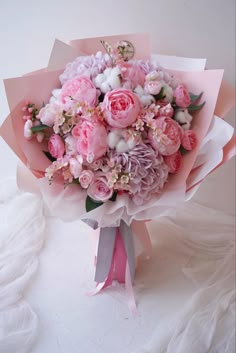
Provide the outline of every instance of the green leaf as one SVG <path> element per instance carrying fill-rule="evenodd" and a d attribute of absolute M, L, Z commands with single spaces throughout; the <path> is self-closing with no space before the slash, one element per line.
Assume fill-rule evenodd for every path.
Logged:
<path fill-rule="evenodd" d="M 113 202 L 115 202 L 118 194 L 118 191 L 114 191 L 113 195 L 112 196 L 109 200 Z"/>
<path fill-rule="evenodd" d="M 183 146 L 180 146 L 179 152 L 180 150 L 181 155 L 184 155 L 188 153 L 190 151 L 186 150 Z"/>
<path fill-rule="evenodd" d="M 205 102 L 201 103 L 203 104 L 197 105 L 192 104 L 187 108 L 189 112 L 191 112 L 199 110 L 205 105 Z"/>
<path fill-rule="evenodd" d="M 163 98 L 164 98 L 164 87 L 162 87 L 160 91 L 157 95 L 153 95 L 155 99 L 155 100 L 159 100 Z"/>
<path fill-rule="evenodd" d="M 31 128 L 32 133 L 35 133 L 43 131 L 48 128 L 50 127 L 46 125 L 38 125 L 40 126 L 35 126 Z"/>
<path fill-rule="evenodd" d="M 86 211 L 88 212 L 94 209 L 95 209 L 100 206 L 103 205 L 103 202 L 99 202 L 95 201 L 88 196 L 87 195 L 86 202 Z"/>
<path fill-rule="evenodd" d="M 48 151 L 43 151 L 44 155 L 52 162 L 56 161 L 56 157 L 55 159 Z"/>
<path fill-rule="evenodd" d="M 191 104 L 192 103 L 196 102 L 202 97 L 203 93 L 202 91 L 199 95 L 194 95 L 193 93 L 189 93 L 189 94 L 191 100 Z"/>

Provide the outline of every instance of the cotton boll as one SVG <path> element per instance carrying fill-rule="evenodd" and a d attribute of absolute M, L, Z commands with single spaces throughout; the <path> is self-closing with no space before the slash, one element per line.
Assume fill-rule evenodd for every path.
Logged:
<path fill-rule="evenodd" d="M 100 88 L 103 93 L 107 93 L 107 92 L 111 91 L 111 88 L 108 82 L 106 81 L 104 82 L 103 82 Z"/>
<path fill-rule="evenodd" d="M 106 76 L 104 74 L 101 74 L 97 75 L 97 76 L 94 81 L 95 81 L 95 83 L 96 87 L 100 88 L 102 84 L 106 79 Z"/>
<path fill-rule="evenodd" d="M 139 96 L 142 105 L 145 106 L 151 105 L 150 104 L 155 102 L 155 100 L 153 96 L 151 95 L 150 95 L 146 94 L 148 95 L 144 95 L 140 97 Z"/>
<path fill-rule="evenodd" d="M 123 140 L 120 140 L 116 146 L 116 150 L 118 153 L 122 153 L 130 151 L 129 150 L 129 148 L 126 142 L 122 139 Z"/>
<path fill-rule="evenodd" d="M 121 87 L 121 80 L 119 74 L 120 76 L 120 71 L 114 70 L 117 68 L 114 68 L 111 73 L 112 74 L 108 77 L 107 81 L 109 85 L 110 85 L 112 89 L 115 89 Z"/>
<path fill-rule="evenodd" d="M 142 96 L 144 94 L 144 90 L 141 85 L 138 85 L 134 90 L 134 91 L 138 96 Z"/>
<path fill-rule="evenodd" d="M 57 102 L 58 98 L 61 93 L 62 89 L 55 89 L 52 91 L 52 95 L 49 101 L 49 103 L 53 103 Z"/>
<path fill-rule="evenodd" d="M 115 132 L 113 131 L 108 134 L 108 138 L 107 143 L 108 141 L 108 146 L 112 149 L 114 149 L 116 145 L 117 145 L 120 140 L 121 137 Z"/>
<path fill-rule="evenodd" d="M 188 112 L 186 108 L 185 110 L 181 110 L 177 111 L 174 117 L 174 121 L 175 119 L 181 126 L 184 130 L 188 130 L 191 126 L 192 117 Z"/>
<path fill-rule="evenodd" d="M 112 68 L 109 68 L 105 69 L 103 73 L 107 79 L 109 77 L 112 71 Z"/>
<path fill-rule="evenodd" d="M 136 146 L 136 143 L 134 139 L 132 138 L 128 140 L 127 143 L 128 149 L 131 150 Z"/>
<path fill-rule="evenodd" d="M 173 90 L 169 85 L 165 85 L 164 88 L 163 93 L 165 96 L 164 101 L 166 102 L 170 102 L 168 103 L 172 102 L 173 98 Z"/>

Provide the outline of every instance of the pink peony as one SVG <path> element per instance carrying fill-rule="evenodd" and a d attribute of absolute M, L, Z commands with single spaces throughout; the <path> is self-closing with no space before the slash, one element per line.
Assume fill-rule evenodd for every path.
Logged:
<path fill-rule="evenodd" d="M 59 135 L 53 134 L 50 138 L 48 144 L 48 149 L 50 154 L 55 158 L 59 158 L 63 156 L 65 151 L 65 147 L 64 143 L 62 139 Z"/>
<path fill-rule="evenodd" d="M 51 127 L 53 126 L 56 120 L 62 116 L 63 112 L 62 106 L 59 104 L 55 103 L 51 103 L 49 104 L 48 104 L 40 110 L 38 116 L 37 116 L 43 124 L 44 124 Z"/>
<path fill-rule="evenodd" d="M 197 143 L 197 137 L 194 131 L 192 130 L 185 130 L 183 135 L 182 137 L 181 144 L 184 148 L 185 149 L 190 151 L 194 149 L 196 147 Z"/>
<path fill-rule="evenodd" d="M 154 81 L 149 81 L 145 83 L 144 90 L 145 88 L 146 93 L 153 95 L 155 95 L 159 94 L 163 85 L 161 82 L 153 80 Z"/>
<path fill-rule="evenodd" d="M 153 148 L 160 153 L 165 156 L 170 155 L 174 153 L 179 149 L 181 142 L 181 138 L 182 132 L 179 124 L 172 119 L 168 117 L 158 117 L 155 122 L 155 129 L 149 129 L 148 136 L 150 142 Z"/>
<path fill-rule="evenodd" d="M 93 181 L 88 188 L 87 192 L 88 196 L 92 198 L 95 201 L 99 201 L 104 202 L 110 199 L 113 193 L 113 189 L 110 189 L 108 185 L 108 182 L 105 176 L 101 175 L 102 176 L 95 177 Z"/>
<path fill-rule="evenodd" d="M 80 184 L 82 188 L 88 188 L 92 181 L 93 181 L 94 177 L 94 173 L 90 170 L 83 170 L 80 175 L 79 180 Z"/>
<path fill-rule="evenodd" d="M 182 108 L 186 108 L 190 105 L 191 101 L 188 91 L 184 85 L 180 85 L 174 90 L 174 94 L 176 105 Z"/>
<path fill-rule="evenodd" d="M 111 127 L 121 128 L 125 128 L 133 124 L 137 120 L 140 110 L 140 103 L 139 99 L 136 94 L 129 90 L 125 89 L 116 89 L 106 94 L 103 103 L 104 115 L 107 122 Z"/>
<path fill-rule="evenodd" d="M 72 131 L 72 135 L 77 139 L 76 147 L 77 145 L 77 150 L 82 156 L 82 157 L 86 158 L 89 163 L 101 157 L 105 154 L 107 147 L 107 132 L 105 126 L 101 123 L 97 121 L 90 121 L 84 120 L 77 124 Z"/>
<path fill-rule="evenodd" d="M 173 154 L 165 157 L 164 156 L 164 160 L 167 165 L 169 168 L 169 172 L 171 173 L 175 173 L 180 169 L 182 161 L 182 156 L 179 150 Z"/>
<path fill-rule="evenodd" d="M 60 95 L 59 98 L 62 103 L 65 103 L 68 97 L 72 97 L 72 98 L 81 103 L 86 103 L 90 105 L 95 105 L 96 101 L 96 89 L 93 83 L 92 82 L 88 77 L 84 76 L 80 76 L 73 79 L 66 81 L 66 83 L 62 86 L 62 90 Z"/>

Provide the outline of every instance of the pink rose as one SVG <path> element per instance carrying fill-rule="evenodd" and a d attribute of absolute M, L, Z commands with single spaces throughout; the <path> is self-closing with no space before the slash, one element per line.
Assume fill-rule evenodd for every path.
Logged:
<path fill-rule="evenodd" d="M 179 149 L 181 142 L 181 138 L 182 132 L 179 124 L 172 119 L 168 117 L 160 117 L 155 120 L 155 129 L 149 129 L 148 136 L 150 142 L 153 148 L 161 154 L 165 156 L 170 155 L 174 153 Z"/>
<path fill-rule="evenodd" d="M 99 201 L 104 202 L 110 199 L 113 193 L 113 189 L 110 189 L 108 185 L 108 182 L 105 176 L 97 176 L 99 177 L 95 177 L 95 178 L 88 188 L 87 192 L 88 196 L 92 198 L 95 201 Z"/>
<path fill-rule="evenodd" d="M 63 110 L 60 104 L 55 103 L 52 103 L 48 104 L 40 110 L 38 116 L 37 116 L 43 124 L 44 124 L 51 127 L 53 126 L 56 120 L 62 116 Z"/>
<path fill-rule="evenodd" d="M 59 135 L 55 134 L 52 134 L 50 138 L 48 144 L 48 149 L 50 154 L 55 158 L 59 158 L 63 156 L 65 151 L 65 147 L 64 143 L 62 139 Z"/>
<path fill-rule="evenodd" d="M 162 84 L 158 81 L 156 81 L 152 80 L 154 81 L 149 81 L 145 83 L 144 90 L 145 88 L 146 93 L 153 95 L 156 95 L 160 93 L 162 86 Z"/>
<path fill-rule="evenodd" d="M 121 128 L 125 128 L 133 124 L 137 120 L 140 110 L 140 103 L 139 99 L 136 94 L 131 91 L 127 89 L 116 89 L 106 94 L 103 103 L 104 115 L 107 122 L 111 127 Z"/>
<path fill-rule="evenodd" d="M 101 157 L 105 154 L 107 147 L 107 132 L 105 126 L 101 123 L 97 121 L 90 121 L 84 120 L 76 125 L 72 131 L 72 135 L 78 140 L 76 144 L 77 150 L 88 162 L 92 162 L 97 159 Z"/>
<path fill-rule="evenodd" d="M 169 168 L 169 172 L 171 173 L 175 173 L 180 169 L 182 161 L 182 156 L 179 150 L 173 154 L 168 156 L 165 156 L 164 159 L 165 162 Z"/>
<path fill-rule="evenodd" d="M 90 170 L 83 170 L 80 175 L 79 180 L 80 184 L 82 188 L 88 188 L 92 181 L 93 181 L 94 177 L 94 173 Z"/>
<path fill-rule="evenodd" d="M 186 108 L 190 105 L 191 101 L 188 91 L 184 85 L 180 85 L 174 90 L 174 94 L 176 105 L 182 108 Z"/>
<path fill-rule="evenodd" d="M 66 81 L 66 83 L 62 86 L 62 90 L 60 95 L 59 98 L 62 103 L 65 103 L 67 98 L 71 96 L 72 98 L 81 103 L 86 103 L 90 105 L 95 105 L 96 101 L 96 89 L 94 85 L 90 79 L 88 77 L 84 76 L 80 76 L 73 79 Z"/>
<path fill-rule="evenodd" d="M 192 130 L 185 130 L 181 141 L 181 144 L 184 148 L 185 149 L 190 151 L 194 149 L 196 147 L 197 143 L 197 137 L 194 131 Z"/>

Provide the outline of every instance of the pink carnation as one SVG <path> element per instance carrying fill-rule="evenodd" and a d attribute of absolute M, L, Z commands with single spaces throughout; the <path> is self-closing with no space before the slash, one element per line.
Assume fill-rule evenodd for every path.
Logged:
<path fill-rule="evenodd" d="M 66 83 L 62 86 L 62 90 L 60 95 L 59 98 L 62 103 L 65 103 L 68 97 L 72 97 L 72 98 L 81 103 L 86 103 L 90 105 L 95 105 L 96 101 L 96 89 L 93 83 L 92 82 L 88 77 L 84 76 L 80 76 L 73 79 L 66 81 Z"/>
<path fill-rule="evenodd" d="M 181 143 L 184 148 L 185 149 L 190 151 L 194 149 L 196 147 L 197 143 L 197 137 L 194 131 L 192 130 L 185 130 L 182 138 Z"/>
<path fill-rule="evenodd" d="M 106 94 L 104 99 L 103 104 L 104 115 L 107 122 L 111 127 L 121 128 L 125 128 L 133 124 L 137 120 L 140 110 L 140 102 L 138 96 L 130 90 L 126 89 L 116 89 Z"/>
<path fill-rule="evenodd" d="M 156 119 L 155 124 L 155 129 L 149 129 L 148 137 L 151 144 L 154 149 L 163 155 L 166 156 L 170 155 L 174 153 L 179 149 L 181 142 L 181 138 L 182 132 L 179 124 L 172 119 L 168 117 L 161 117 Z"/>
<path fill-rule="evenodd" d="M 64 143 L 62 139 L 59 135 L 55 134 L 52 134 L 50 138 L 48 144 L 48 149 L 50 154 L 55 158 L 59 158 L 63 156 L 65 151 L 65 147 Z"/>
<path fill-rule="evenodd" d="M 180 169 L 182 161 L 182 156 L 179 150 L 173 154 L 165 157 L 164 156 L 164 160 L 167 165 L 169 168 L 169 172 L 171 173 L 175 173 Z"/>
<path fill-rule="evenodd" d="M 145 79 L 145 75 L 143 71 L 139 67 L 127 62 L 121 61 L 118 65 L 121 71 L 122 80 L 124 84 L 124 87 L 131 89 L 133 89 L 139 85 L 143 86 L 144 84 Z"/>
<path fill-rule="evenodd" d="M 105 126 L 101 123 L 97 121 L 90 121 L 84 120 L 76 125 L 72 131 L 72 135 L 77 139 L 76 146 L 77 146 L 77 150 L 87 161 L 91 162 L 101 157 L 105 154 L 107 147 L 107 132 Z"/>
<path fill-rule="evenodd" d="M 113 193 L 113 189 L 109 188 L 108 183 L 108 182 L 105 176 L 97 176 L 99 177 L 95 177 L 93 181 L 88 188 L 87 193 L 89 197 L 90 197 L 95 201 L 99 201 L 104 202 L 110 199 Z"/>
<path fill-rule="evenodd" d="M 174 90 L 174 94 L 176 105 L 182 108 L 186 108 L 190 105 L 191 101 L 188 91 L 184 85 L 180 85 Z"/>

